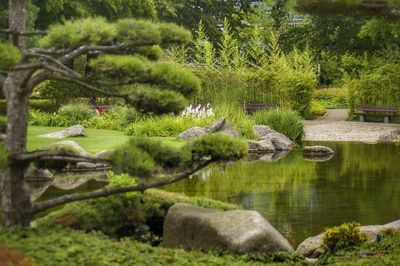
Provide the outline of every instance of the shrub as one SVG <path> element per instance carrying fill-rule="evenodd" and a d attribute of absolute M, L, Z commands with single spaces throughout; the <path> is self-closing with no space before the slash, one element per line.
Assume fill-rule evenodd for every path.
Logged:
<path fill-rule="evenodd" d="M 321 116 L 325 114 L 326 113 L 326 109 L 324 105 L 319 101 L 317 100 L 313 100 L 311 103 L 311 114 L 315 116 Z"/>
<path fill-rule="evenodd" d="M 315 91 L 314 96 L 314 100 L 316 100 L 322 104 L 325 108 L 334 109 L 344 109 L 348 108 L 348 102 L 347 100 L 348 94 L 346 89 L 336 88 L 327 88 L 323 89 L 319 89 Z"/>
<path fill-rule="evenodd" d="M 268 125 L 273 129 L 285 135 L 293 141 L 298 142 L 296 143 L 301 143 L 305 133 L 304 131 L 304 127 L 302 119 L 298 113 L 293 111 L 281 109 L 276 109 L 272 110 L 265 110 L 254 113 L 253 118 L 256 124 L 263 125 Z"/>
<path fill-rule="evenodd" d="M 30 108 L 44 112 L 51 113 L 52 113 L 56 112 L 59 107 L 59 105 L 55 102 L 51 100 L 45 99 L 31 99 L 29 102 L 29 104 Z"/>
<path fill-rule="evenodd" d="M 84 121 L 89 119 L 96 115 L 95 114 L 94 110 L 89 107 L 89 106 L 81 104 L 76 105 L 74 104 L 69 104 L 71 105 L 66 105 L 62 107 L 58 110 L 57 115 L 64 118 L 66 122 L 66 126 L 77 125 L 75 124 L 80 124 Z"/>
<path fill-rule="evenodd" d="M 159 117 L 151 117 L 130 125 L 127 129 L 127 134 L 132 136 L 161 137 L 176 137 L 182 132 L 192 127 L 197 126 L 203 127 L 207 125 L 212 122 L 212 118 L 195 119 L 197 118 L 178 116 L 167 115 Z"/>
<path fill-rule="evenodd" d="M 345 223 L 339 226 L 334 227 L 325 229 L 322 240 L 322 247 L 326 248 L 331 251 L 335 251 L 346 248 L 359 245 L 367 240 L 365 235 L 361 231 L 359 227 L 361 224 L 353 222 L 351 223 Z"/>

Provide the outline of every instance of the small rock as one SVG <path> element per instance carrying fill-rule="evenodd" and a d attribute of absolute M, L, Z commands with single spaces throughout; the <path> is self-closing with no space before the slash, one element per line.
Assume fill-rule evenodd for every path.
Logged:
<path fill-rule="evenodd" d="M 258 213 L 254 211 L 239 210 L 223 212 L 179 203 L 174 205 L 169 209 L 164 222 L 164 243 L 167 248 L 181 248 L 207 251 L 215 249 L 229 250 L 238 254 L 253 253 L 293 252 L 293 250 L 288 241 Z"/>
<path fill-rule="evenodd" d="M 79 162 L 76 164 L 76 168 L 81 169 L 96 169 L 97 167 L 95 163 L 85 162 Z"/>
<path fill-rule="evenodd" d="M 222 117 L 220 118 L 209 125 L 205 128 L 206 132 L 209 133 L 214 133 L 221 130 L 220 129 L 224 126 L 226 120 L 225 117 Z"/>
<path fill-rule="evenodd" d="M 234 128 L 232 127 L 228 128 L 227 128 L 221 131 L 219 131 L 220 133 L 228 135 L 234 138 L 239 138 L 240 136 L 240 132 Z"/>
<path fill-rule="evenodd" d="M 253 130 L 257 138 L 261 138 L 266 136 L 271 133 L 276 132 L 273 130 L 268 126 L 264 125 L 255 125 L 253 128 Z"/>
<path fill-rule="evenodd" d="M 305 146 L 303 149 L 303 154 L 308 157 L 327 157 L 325 156 L 330 155 L 334 154 L 334 152 L 331 148 L 324 146 Z"/>
<path fill-rule="evenodd" d="M 201 136 L 205 135 L 207 133 L 205 129 L 200 127 L 196 127 L 198 126 L 191 128 L 181 133 L 177 138 L 180 140 L 186 140 Z"/>
<path fill-rule="evenodd" d="M 249 149 L 249 153 L 257 153 L 259 154 L 272 153 L 276 150 L 274 145 L 272 144 L 271 140 L 262 140 L 260 141 L 248 141 Z"/>
<path fill-rule="evenodd" d="M 84 127 L 80 125 L 75 125 L 64 130 L 52 133 L 41 135 L 38 137 L 49 138 L 64 138 L 71 137 L 86 136 L 86 133 Z"/>

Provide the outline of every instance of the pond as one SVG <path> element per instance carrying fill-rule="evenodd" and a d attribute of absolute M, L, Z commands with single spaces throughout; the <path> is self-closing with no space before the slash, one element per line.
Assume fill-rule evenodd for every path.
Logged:
<path fill-rule="evenodd" d="M 400 147 L 394 144 L 383 144 L 375 145 L 345 142 L 338 143 L 330 142 L 317 143 L 313 142 L 306 145 L 324 145 L 330 147 L 335 151 L 335 156 L 329 161 L 323 162 L 305 161 L 300 151 L 293 151 L 284 158 L 274 163 L 259 161 L 250 162 L 240 161 L 234 163 L 213 165 L 191 178 L 169 186 L 165 189 L 176 192 L 182 192 L 189 196 L 203 196 L 215 199 L 243 205 L 247 209 L 258 211 L 296 247 L 307 237 L 318 234 L 326 227 L 337 225 L 344 222 L 357 221 L 364 225 L 371 224 L 383 224 L 400 218 Z"/>

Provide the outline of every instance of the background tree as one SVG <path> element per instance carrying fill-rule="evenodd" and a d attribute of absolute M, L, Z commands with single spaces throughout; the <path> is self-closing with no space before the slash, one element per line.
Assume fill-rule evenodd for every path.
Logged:
<path fill-rule="evenodd" d="M 8 4 L 9 28 L 0 30 L 9 36 L 9 44 L 0 44 L 0 85 L 6 98 L 7 106 L 7 132 L 1 135 L 5 145 L 1 152 L 0 165 L 4 170 L 1 175 L 2 217 L 5 226 L 20 225 L 29 225 L 33 214 L 67 202 L 131 191 L 143 191 L 148 188 L 168 184 L 187 177 L 215 160 L 241 157 L 246 151 L 246 146 L 235 142 L 229 137 L 220 135 L 204 137 L 186 145 L 181 152 L 150 141 L 141 141 L 133 140 L 106 159 L 118 173 L 128 173 L 135 176 L 153 178 L 150 183 L 104 189 L 82 194 L 69 195 L 38 203 L 32 203 L 25 179 L 25 172 L 30 163 L 38 161 L 60 161 L 64 162 L 89 161 L 100 161 L 96 159 L 82 156 L 63 150 L 26 152 L 29 99 L 30 94 L 36 86 L 49 80 L 65 81 L 77 84 L 92 92 L 124 99 L 126 103 L 134 105 L 143 104 L 144 99 L 152 102 L 157 97 L 172 100 L 188 98 L 200 91 L 200 82 L 192 73 L 178 64 L 158 61 L 162 46 L 174 43 L 188 42 L 191 38 L 191 33 L 174 24 L 154 23 L 142 20 L 125 19 L 110 23 L 102 18 L 93 18 L 81 19 L 51 26 L 47 32 L 27 32 L 27 0 L 10 0 Z M 74 61 L 91 53 L 98 56 L 89 62 L 90 71 L 79 73 L 69 67 Z M 26 36 L 45 35 L 39 41 L 40 48 L 29 48 L 26 44 Z M 116 88 L 129 84 L 137 84 L 146 85 L 145 89 L 137 90 L 134 86 L 128 91 L 122 92 Z M 177 175 L 165 178 L 157 178 L 160 170 L 167 168 Z M 170 111 L 164 107 L 163 112 Z"/>

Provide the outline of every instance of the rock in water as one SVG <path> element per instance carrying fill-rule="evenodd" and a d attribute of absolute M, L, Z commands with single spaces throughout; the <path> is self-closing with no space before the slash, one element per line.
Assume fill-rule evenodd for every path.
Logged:
<path fill-rule="evenodd" d="M 52 133 L 41 135 L 40 136 L 40 137 L 47 138 L 64 138 L 71 137 L 86 136 L 86 133 L 84 127 L 80 125 L 75 125 L 64 130 Z"/>
<path fill-rule="evenodd" d="M 249 153 L 257 153 L 259 154 L 272 153 L 276 150 L 275 147 L 271 141 L 272 140 L 262 140 L 260 141 L 248 141 L 249 149 Z"/>
<path fill-rule="evenodd" d="M 276 132 L 277 131 L 272 130 L 269 126 L 263 125 L 255 125 L 253 128 L 254 134 L 255 134 L 257 138 L 262 138 L 267 136 L 268 134 Z"/>
<path fill-rule="evenodd" d="M 214 249 L 218 249 L 229 250 L 238 254 L 255 253 L 292 252 L 293 249 L 287 240 L 258 213 L 254 211 L 239 210 L 222 212 L 210 209 L 196 207 L 186 204 L 179 203 L 171 207 L 168 212 L 164 224 L 164 243 L 167 248 L 180 248 L 200 250 L 206 251 Z"/>
<path fill-rule="evenodd" d="M 205 128 L 206 132 L 209 133 L 214 133 L 220 130 L 224 125 L 226 121 L 225 117 L 222 117 L 220 118 L 209 125 Z"/>
<path fill-rule="evenodd" d="M 261 139 L 270 140 L 273 144 L 274 145 L 276 150 L 285 151 L 290 150 L 295 146 L 293 142 L 287 137 L 284 135 L 280 133 L 275 131 L 275 132 L 268 133 L 266 136 L 261 137 Z"/>
<path fill-rule="evenodd" d="M 303 152 L 304 156 L 311 157 L 325 157 L 334 154 L 334 152 L 331 148 L 324 146 L 306 146 L 303 148 Z"/>
<path fill-rule="evenodd" d="M 180 140 L 186 140 L 201 136 L 205 135 L 207 133 L 205 129 L 200 127 L 196 127 L 198 126 L 191 128 L 181 133 L 177 138 Z"/>

